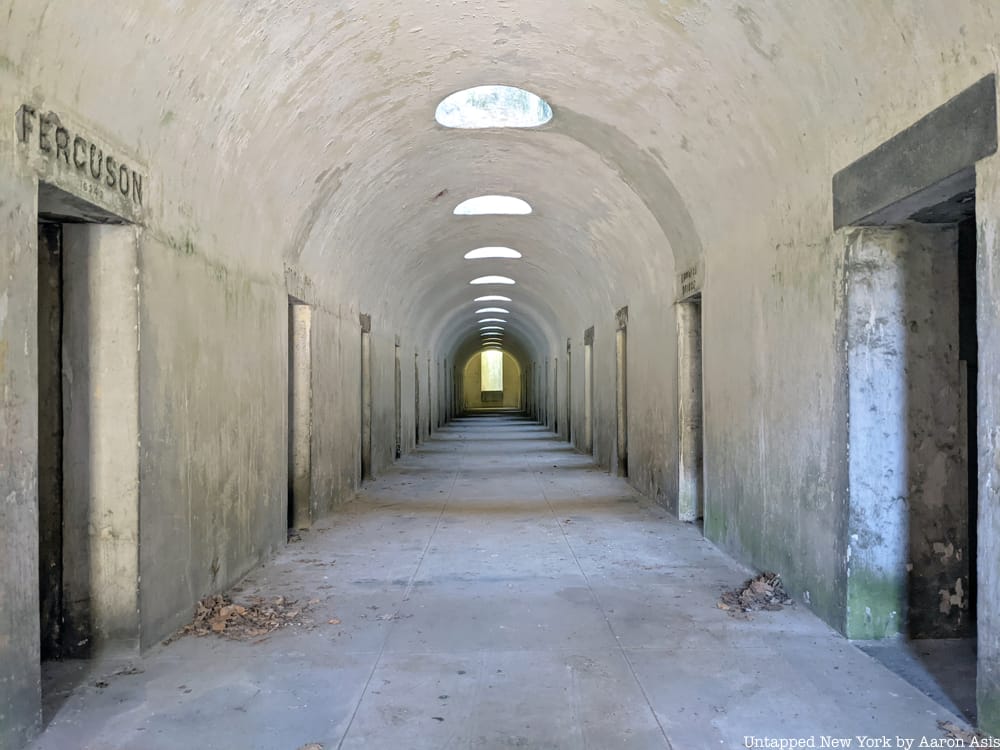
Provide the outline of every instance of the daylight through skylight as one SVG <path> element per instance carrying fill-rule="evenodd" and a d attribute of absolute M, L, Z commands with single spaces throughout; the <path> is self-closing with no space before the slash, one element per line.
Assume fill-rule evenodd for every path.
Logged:
<path fill-rule="evenodd" d="M 489 128 L 528 128 L 544 125 L 552 119 L 553 113 L 549 104 L 533 93 L 516 87 L 501 85 L 483 85 L 455 92 L 441 101 L 436 110 L 435 118 L 439 124 L 445 127 L 466 129 Z"/>
<path fill-rule="evenodd" d="M 468 252 L 464 257 L 466 259 L 483 259 L 494 258 L 517 259 L 522 258 L 522 254 L 518 251 L 507 247 L 481 247 Z"/>
<path fill-rule="evenodd" d="M 479 277 L 470 281 L 470 284 L 475 285 L 499 284 L 506 285 L 512 285 L 516 284 L 515 280 L 508 277 L 493 275 Z"/>
<path fill-rule="evenodd" d="M 492 195 L 485 195 L 463 201 L 454 210 L 454 215 L 527 215 L 532 213 L 532 207 L 526 201 L 512 196 Z"/>
<path fill-rule="evenodd" d="M 497 307 L 485 307 L 487 308 L 482 308 L 476 311 L 476 315 L 483 314 L 496 313 L 505 314 L 509 314 L 509 310 L 503 308 Z"/>
<path fill-rule="evenodd" d="M 473 301 L 478 303 L 485 302 L 512 302 L 511 298 L 503 296 L 497 295 L 490 295 L 477 298 Z"/>

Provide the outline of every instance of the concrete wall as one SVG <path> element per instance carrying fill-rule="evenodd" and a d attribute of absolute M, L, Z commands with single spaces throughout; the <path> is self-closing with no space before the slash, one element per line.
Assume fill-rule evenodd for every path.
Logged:
<path fill-rule="evenodd" d="M 0 392 L 3 398 L 1 416 L 4 437 L 0 444 L 0 564 L 0 653 L 0 746 L 20 747 L 38 730 L 41 721 L 39 664 L 38 539 L 36 448 L 37 421 L 36 338 L 37 274 L 35 208 L 36 195 L 30 175 L 19 175 L 8 159 L 0 158 L 0 218 L 0 312 Z"/>
<path fill-rule="evenodd" d="M 977 688 L 979 724 L 982 728 L 994 735 L 1000 735 L 1000 431 L 996 430 L 1000 422 L 1000 264 L 996 263 L 1000 255 L 1000 157 L 994 156 L 977 163 L 976 208 L 978 227 L 977 278 L 977 322 L 979 341 L 978 445 L 979 487 L 978 552 L 978 600 L 977 604 L 978 660 Z"/>
<path fill-rule="evenodd" d="M 155 2 L 56 4 L 12 0 L 0 58 L 0 216 L 0 571 L 0 743 L 20 743 L 38 724 L 36 185 L 40 178 L 138 226 L 139 603 L 142 645 L 152 644 L 186 619 L 197 596 L 228 586 L 284 542 L 287 483 L 287 296 L 300 298 L 313 308 L 311 507 L 318 517 L 352 494 L 359 473 L 359 311 L 372 313 L 372 472 L 383 472 L 395 455 L 395 344 L 402 352 L 400 432 L 405 452 L 414 438 L 412 352 L 431 358 L 429 407 L 439 425 L 449 363 L 470 325 L 469 269 L 460 256 L 472 245 L 502 242 L 525 250 L 524 260 L 490 269 L 519 276 L 509 339 L 533 363 L 531 394 L 536 411 L 543 402 L 542 373 L 572 339 L 573 441 L 583 448 L 583 331 L 593 325 L 593 455 L 605 468 L 615 469 L 615 310 L 629 305 L 628 404 L 630 482 L 671 509 L 678 495 L 676 274 L 700 267 L 703 294 L 705 534 L 747 564 L 779 571 L 793 594 L 838 628 L 847 629 L 849 517 L 848 238 L 832 230 L 832 175 L 997 67 L 996 21 L 989 2 L 832 5 L 822 0 L 737 7 L 713 0 L 682 10 L 665 3 L 520 4 L 524 22 L 513 26 L 495 9 L 442 23 L 434 4 L 373 1 L 361 14 L 311 0 L 295 15 L 276 7 L 249 16 L 230 3 L 197 3 L 181 12 Z M 550 97 L 557 116 L 538 132 L 446 133 L 430 117 L 436 100 L 459 88 L 480 83 L 485 65 Z M 58 112 L 63 126 L 143 173 L 146 202 L 141 206 L 50 151 L 24 147 L 13 126 L 20 103 Z M 999 175 L 991 159 L 979 171 L 981 383 L 997 383 L 995 255 Z M 999 727 L 1000 585 L 986 563 L 980 584 L 980 712 L 987 727 Z M 994 393 L 980 389 L 981 555 L 994 560 L 998 532 Z M 485 190 L 531 189 L 533 216 L 453 220 L 455 202 Z M 497 39 L 533 52 L 494 60 L 481 56 Z M 362 60 L 381 49 L 378 72 Z"/>

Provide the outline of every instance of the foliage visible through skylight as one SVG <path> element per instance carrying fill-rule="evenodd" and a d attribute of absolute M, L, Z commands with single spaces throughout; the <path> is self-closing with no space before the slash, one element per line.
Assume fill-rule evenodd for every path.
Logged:
<path fill-rule="evenodd" d="M 544 125 L 552 119 L 553 113 L 549 104 L 533 93 L 516 87 L 501 85 L 482 85 L 456 92 L 447 97 L 438 105 L 435 115 L 436 121 L 444 127 L 468 129 L 489 128 L 528 128 Z"/>
<path fill-rule="evenodd" d="M 532 208 L 526 201 L 512 196 L 492 195 L 486 195 L 466 200 L 458 205 L 454 211 L 454 215 L 527 215 L 532 213 Z"/>

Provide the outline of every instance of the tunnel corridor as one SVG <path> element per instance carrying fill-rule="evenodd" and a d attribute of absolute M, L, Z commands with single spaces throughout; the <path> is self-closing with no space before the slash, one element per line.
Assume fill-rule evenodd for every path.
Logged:
<path fill-rule="evenodd" d="M 935 739 L 951 727 L 1000 737 L 1000 146 L 1000 21 L 995 0 L 609 0 L 428 3 L 424 0 L 0 0 L 0 592 L 0 748 L 230 746 L 229 730 L 264 750 L 311 742 L 324 746 L 639 747 L 742 747 L 746 738 L 908 733 Z M 266 617 L 292 620 L 257 644 L 176 635 L 231 616 L 255 592 L 282 600 Z M 718 597 L 752 576 L 779 576 L 789 605 L 741 620 Z"/>
<path fill-rule="evenodd" d="M 676 521 L 523 414 L 458 418 L 360 493 L 356 500 L 249 575 L 239 586 L 240 596 L 284 596 L 312 604 L 308 624 L 243 643 L 188 636 L 156 648 L 141 660 L 116 659 L 60 664 L 49 688 L 46 711 L 51 723 L 33 750 L 298 747 L 317 742 L 324 748 L 399 747 L 659 748 L 742 747 L 745 736 L 774 736 L 776 726 L 793 735 L 933 737 L 937 720 L 958 720 L 952 713 L 870 659 L 801 606 L 736 619 L 716 607 L 721 589 L 740 585 L 748 572 L 702 538 L 696 527 Z"/>

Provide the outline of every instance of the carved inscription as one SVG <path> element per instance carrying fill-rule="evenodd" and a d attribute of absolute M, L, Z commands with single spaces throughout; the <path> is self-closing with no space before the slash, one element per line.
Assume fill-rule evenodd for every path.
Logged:
<path fill-rule="evenodd" d="M 696 266 L 683 272 L 679 275 L 680 295 L 682 299 L 700 291 L 701 287 L 701 280 L 699 270 Z"/>
<path fill-rule="evenodd" d="M 90 182 L 118 192 L 138 207 L 143 207 L 143 175 L 102 147 L 90 141 L 81 134 L 72 132 L 62 124 L 60 117 L 55 112 L 39 113 L 31 105 L 23 104 L 16 114 L 16 128 L 18 141 L 24 146 L 34 148 L 44 158 L 71 168 Z"/>

